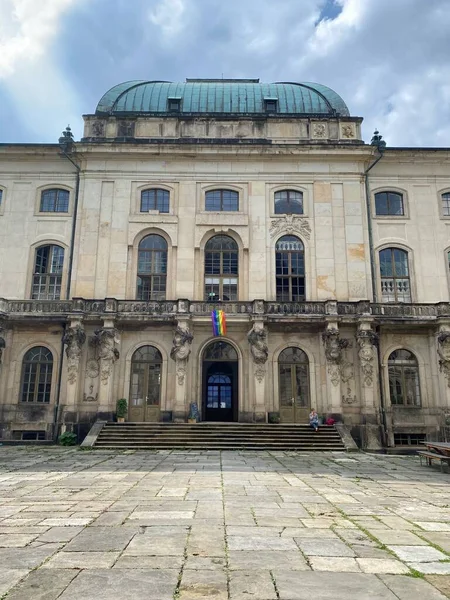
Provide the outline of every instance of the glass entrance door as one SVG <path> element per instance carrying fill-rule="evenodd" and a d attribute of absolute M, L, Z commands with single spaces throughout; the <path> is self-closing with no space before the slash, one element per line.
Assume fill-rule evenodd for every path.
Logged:
<path fill-rule="evenodd" d="M 208 345 L 203 355 L 203 400 L 202 404 L 203 414 L 202 418 L 206 421 L 229 422 L 238 420 L 237 392 L 238 388 L 238 358 L 235 348 L 225 341 L 215 341 Z"/>

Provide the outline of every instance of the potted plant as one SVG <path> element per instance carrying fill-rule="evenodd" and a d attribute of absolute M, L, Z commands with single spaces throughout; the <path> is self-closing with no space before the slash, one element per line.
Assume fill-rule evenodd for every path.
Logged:
<path fill-rule="evenodd" d="M 280 422 L 280 416 L 279 412 L 269 412 L 268 415 L 268 422 L 272 424 L 279 424 Z"/>
<path fill-rule="evenodd" d="M 116 407 L 116 414 L 117 422 L 124 422 L 127 415 L 128 410 L 128 406 L 127 399 L 123 398 L 117 400 Z"/>

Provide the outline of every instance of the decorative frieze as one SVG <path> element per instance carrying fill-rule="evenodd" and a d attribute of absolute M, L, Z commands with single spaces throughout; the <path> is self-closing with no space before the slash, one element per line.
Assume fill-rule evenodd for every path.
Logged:
<path fill-rule="evenodd" d="M 450 387 L 450 331 L 443 331 L 438 334 L 437 339 L 438 344 L 437 349 L 438 354 L 439 358 L 439 362 L 440 372 L 444 374 L 444 375 L 447 380 L 448 387 Z"/>
<path fill-rule="evenodd" d="M 267 331 L 262 322 L 255 322 L 252 327 L 247 336 L 253 361 L 256 365 L 255 372 L 255 376 L 260 383 L 265 375 L 265 367 L 268 357 L 268 347 L 267 340 L 268 336 Z"/>
<path fill-rule="evenodd" d="M 353 375 L 353 371 L 349 372 L 347 361 L 344 361 L 344 356 L 343 352 L 349 345 L 349 340 L 340 338 L 339 331 L 336 327 L 329 327 L 321 334 L 325 349 L 325 354 L 327 361 L 327 367 L 331 382 L 335 386 L 339 385 L 343 375 L 343 382 L 348 382 Z"/>
<path fill-rule="evenodd" d="M 86 340 L 86 335 L 83 328 L 79 325 L 67 328 L 63 338 L 63 342 L 66 347 L 65 352 L 67 357 L 68 371 L 68 380 L 70 384 L 74 384 L 76 381 L 79 367 L 79 363 L 82 351 L 82 348 Z"/>
<path fill-rule="evenodd" d="M 178 325 L 175 331 L 172 348 L 170 354 L 171 358 L 176 362 L 176 367 L 177 379 L 179 386 L 184 384 L 187 369 L 187 365 L 191 351 L 191 346 L 193 339 L 193 334 L 190 332 L 187 324 L 183 323 Z"/>
<path fill-rule="evenodd" d="M 358 355 L 359 357 L 363 380 L 365 385 L 369 387 L 373 384 L 374 360 L 376 350 L 375 349 L 378 344 L 378 335 L 370 329 L 359 329 L 356 335 L 356 337 L 359 347 Z"/>
<path fill-rule="evenodd" d="M 112 370 L 113 365 L 118 359 L 120 355 L 119 351 L 116 347 L 116 344 L 119 344 L 119 331 L 115 328 L 105 328 L 107 327 L 95 330 L 90 342 L 95 349 L 100 366 L 100 375 L 103 386 L 108 383 Z"/>

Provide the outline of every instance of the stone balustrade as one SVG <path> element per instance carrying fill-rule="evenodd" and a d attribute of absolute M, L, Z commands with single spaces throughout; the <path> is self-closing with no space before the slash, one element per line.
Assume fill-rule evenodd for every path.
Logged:
<path fill-rule="evenodd" d="M 178 300 L 150 301 L 106 299 L 91 299 L 75 298 L 71 300 L 9 300 L 0 298 L 0 317 L 15 319 L 22 318 L 57 319 L 74 317 L 78 315 L 88 318 L 105 318 L 157 320 L 175 319 L 182 315 L 195 318 L 209 316 L 213 309 L 223 309 L 229 319 L 248 320 L 255 316 L 262 316 L 269 321 L 284 320 L 324 319 L 331 317 L 347 320 L 356 320 L 362 316 L 372 317 L 378 321 L 411 319 L 416 320 L 432 320 L 442 317 L 450 317 L 450 303 L 421 304 L 385 303 L 372 303 L 368 301 L 350 302 L 325 301 L 287 302 L 278 302 L 258 300 L 250 301 L 218 302 L 212 303 L 200 301 Z"/>

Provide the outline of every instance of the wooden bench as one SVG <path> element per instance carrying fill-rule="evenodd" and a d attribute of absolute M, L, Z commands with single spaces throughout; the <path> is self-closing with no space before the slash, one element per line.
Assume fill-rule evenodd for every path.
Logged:
<path fill-rule="evenodd" d="M 421 465 L 422 465 L 422 459 L 425 458 L 427 462 L 428 466 L 431 466 L 433 460 L 439 460 L 440 462 L 441 471 L 443 471 L 443 465 L 445 462 L 450 468 L 450 456 L 442 455 L 434 452 L 428 451 L 416 451 L 419 456 Z"/>

